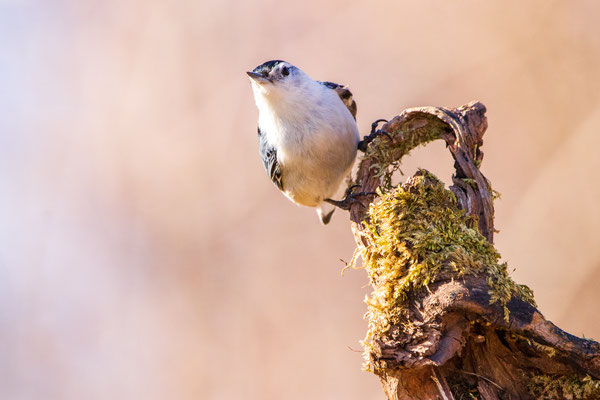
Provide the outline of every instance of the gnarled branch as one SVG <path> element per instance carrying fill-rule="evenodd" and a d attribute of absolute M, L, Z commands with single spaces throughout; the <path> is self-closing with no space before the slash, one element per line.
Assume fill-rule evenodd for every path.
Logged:
<path fill-rule="evenodd" d="M 512 281 L 493 246 L 494 220 L 493 193 L 490 184 L 479 169 L 483 156 L 481 149 L 487 125 L 484 106 L 476 101 L 456 109 L 425 107 L 408 109 L 384 125 L 379 136 L 369 146 L 359 166 L 355 182 L 363 193 L 378 192 L 362 198 L 362 203 L 354 203 L 350 211 L 354 234 L 373 287 L 373 293 L 368 300 L 369 333 L 365 342 L 368 368 L 380 376 L 389 399 L 444 399 L 477 397 L 483 399 L 576 398 L 587 399 L 600 398 L 600 345 L 595 341 L 578 338 L 563 331 L 547 320 L 535 306 L 529 289 Z M 416 147 L 437 139 L 444 140 L 455 161 L 455 172 L 449 193 L 432 174 L 422 170 L 396 189 L 391 184 L 391 175 L 401 158 Z"/>

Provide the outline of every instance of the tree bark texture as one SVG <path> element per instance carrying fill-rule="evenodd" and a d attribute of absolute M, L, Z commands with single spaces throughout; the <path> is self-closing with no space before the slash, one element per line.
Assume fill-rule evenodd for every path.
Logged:
<path fill-rule="evenodd" d="M 361 160 L 355 180 L 362 194 L 349 210 L 359 253 L 363 258 L 375 293 L 367 315 L 373 328 L 364 344 L 368 368 L 379 376 L 388 399 L 548 399 L 561 398 L 600 399 L 600 347 L 597 342 L 568 334 L 547 320 L 526 296 L 527 291 L 507 278 L 505 264 L 495 264 L 493 247 L 494 223 L 493 190 L 479 168 L 483 158 L 483 135 L 487 128 L 484 104 L 473 102 L 456 109 L 425 107 L 408 109 L 382 126 Z M 438 241 L 430 227 L 436 225 L 439 215 L 421 223 L 413 221 L 415 228 L 404 237 L 404 232 L 392 233 L 389 243 L 381 240 L 387 228 L 400 225 L 376 216 L 378 207 L 399 220 L 410 216 L 418 200 L 439 184 L 423 169 L 398 188 L 391 185 L 391 172 L 411 149 L 437 139 L 444 140 L 455 162 L 453 182 L 442 201 L 438 212 L 457 215 L 445 232 L 459 232 L 455 244 L 450 233 Z M 428 276 L 422 267 L 430 256 L 444 265 L 437 273 Z M 480 247 L 493 255 L 480 261 L 475 258 Z M 497 296 L 497 279 L 506 279 L 502 294 Z M 427 247 L 422 251 L 416 238 L 427 237 Z M 461 260 L 472 263 L 471 269 L 464 269 Z M 427 277 L 422 284 L 415 277 L 417 273 Z M 402 264 L 392 274 L 383 272 Z M 462 245 L 466 238 L 475 245 Z M 421 215 L 428 216 L 427 210 L 420 209 Z M 479 236 L 487 247 L 476 241 Z M 389 260 L 403 260 L 391 265 Z M 451 255 L 446 258 L 438 256 L 443 253 Z"/>

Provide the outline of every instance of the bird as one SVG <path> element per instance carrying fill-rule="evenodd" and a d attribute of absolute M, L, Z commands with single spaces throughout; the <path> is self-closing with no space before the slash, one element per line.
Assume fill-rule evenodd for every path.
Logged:
<path fill-rule="evenodd" d="M 338 190 L 342 182 L 351 172 L 356 156 L 359 143 L 359 132 L 356 122 L 357 105 L 347 86 L 327 81 L 314 80 L 296 66 L 281 60 L 270 60 L 247 72 L 251 82 L 255 102 L 259 112 L 258 123 L 258 135 L 259 153 L 267 173 L 274 184 L 286 197 L 296 204 L 315 208 L 322 225 L 328 224 L 336 208 L 326 211 L 324 203 L 347 209 L 349 196 L 348 190 L 344 200 L 338 201 L 331 198 Z"/>

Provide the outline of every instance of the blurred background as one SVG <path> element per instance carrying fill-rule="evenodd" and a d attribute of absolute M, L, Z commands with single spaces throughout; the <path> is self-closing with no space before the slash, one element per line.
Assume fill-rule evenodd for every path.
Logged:
<path fill-rule="evenodd" d="M 393 117 L 408 107 L 427 105 L 458 106 L 476 99 L 488 106 L 489 129 L 485 137 L 483 171 L 503 197 L 496 204 L 497 245 L 517 281 L 531 285 L 544 315 L 572 334 L 600 339 L 600 319 L 598 311 L 600 272 L 600 131 L 600 3 L 595 1 L 384 1 L 364 2 L 344 0 L 282 2 L 270 0 L 70 1 L 0 0 L 0 398 L 5 399 L 384 399 L 377 377 L 361 371 L 360 341 L 366 332 L 364 295 L 370 290 L 364 270 L 340 272 L 355 247 L 346 212 L 337 212 L 330 227 L 321 227 L 313 210 L 294 206 L 277 191 L 265 174 L 257 152 L 256 128 L 257 114 L 246 72 L 266 60 L 278 58 L 292 62 L 317 79 L 349 84 L 357 100 L 359 128 L 366 134 L 373 119 Z M 403 173 L 411 176 L 417 167 L 428 168 L 449 183 L 453 162 L 441 142 L 418 150 L 404 162 Z"/>

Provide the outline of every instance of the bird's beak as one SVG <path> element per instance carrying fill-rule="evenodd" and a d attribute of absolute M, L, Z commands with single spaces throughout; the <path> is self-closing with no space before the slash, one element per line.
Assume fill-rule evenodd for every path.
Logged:
<path fill-rule="evenodd" d="M 260 74 L 252 72 L 247 72 L 247 74 L 250 78 L 250 79 L 259 84 L 263 84 L 265 83 L 272 82 L 267 78 L 265 77 Z"/>

